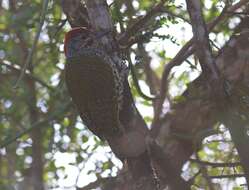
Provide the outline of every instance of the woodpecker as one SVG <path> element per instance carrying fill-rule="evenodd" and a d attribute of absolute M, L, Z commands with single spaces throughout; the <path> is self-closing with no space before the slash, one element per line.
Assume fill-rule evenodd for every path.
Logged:
<path fill-rule="evenodd" d="M 120 129 L 119 112 L 121 109 L 122 105 L 123 83 L 119 68 L 101 46 L 98 41 L 97 35 L 89 29 L 79 27 L 73 29 L 67 33 L 66 32 L 64 43 L 64 51 L 67 62 L 65 68 L 65 79 L 68 90 L 73 102 L 76 106 L 83 122 L 90 130 L 102 140 L 110 138 L 110 136 L 122 133 L 122 130 Z"/>

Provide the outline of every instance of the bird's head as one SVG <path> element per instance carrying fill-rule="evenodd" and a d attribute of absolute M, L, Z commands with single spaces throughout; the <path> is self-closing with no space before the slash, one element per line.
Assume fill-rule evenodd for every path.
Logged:
<path fill-rule="evenodd" d="M 68 57 L 71 55 L 71 54 L 69 50 L 71 49 L 73 52 L 73 50 L 77 50 L 81 47 L 80 46 L 84 41 L 84 39 L 88 36 L 90 31 L 87 29 L 83 27 L 78 27 L 74 28 L 65 34 L 64 43 L 64 52 L 67 58 Z"/>

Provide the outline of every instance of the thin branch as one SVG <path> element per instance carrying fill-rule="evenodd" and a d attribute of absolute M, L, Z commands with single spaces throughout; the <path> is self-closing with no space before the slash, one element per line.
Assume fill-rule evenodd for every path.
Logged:
<path fill-rule="evenodd" d="M 154 7 L 143 17 L 132 25 L 125 33 L 120 36 L 119 40 L 119 44 L 123 45 L 124 44 L 128 41 L 130 37 L 131 37 L 143 28 L 144 25 L 156 15 L 159 13 L 163 6 L 166 0 L 161 0 L 161 2 L 159 3 Z"/>
<path fill-rule="evenodd" d="M 162 13 L 166 13 L 171 16 L 177 18 L 178 18 L 187 23 L 190 24 L 190 21 L 179 14 L 179 15 L 172 12 L 167 9 L 168 7 L 163 8 L 165 7 L 163 7 L 161 11 Z"/>
<path fill-rule="evenodd" d="M 54 36 L 56 36 L 60 30 L 64 27 L 68 20 L 66 19 L 64 19 L 60 21 L 59 25 L 58 25 L 54 34 Z"/>
<path fill-rule="evenodd" d="M 174 13 L 169 10 L 168 11 L 168 7 L 163 7 L 162 5 L 161 9 L 158 10 L 158 12 L 154 12 L 154 9 L 150 10 L 155 13 L 153 14 L 152 14 L 150 19 L 146 15 L 137 21 L 134 25 L 137 29 L 138 31 L 135 32 L 135 31 L 131 34 L 134 36 L 127 36 L 126 39 L 123 39 L 123 38 L 129 30 L 133 28 L 133 24 L 130 29 L 129 29 L 125 32 L 119 37 L 118 38 L 119 43 L 122 49 L 127 49 L 131 47 L 132 45 L 140 43 L 144 43 L 146 42 L 154 36 L 156 36 L 152 33 L 162 26 L 158 23 L 155 23 L 150 29 L 146 28 L 146 22 L 144 21 L 145 22 L 143 26 L 141 24 L 141 27 L 138 27 L 137 24 L 140 24 L 141 20 L 143 21 L 143 19 L 147 17 L 147 22 L 148 22 L 154 17 L 160 13 L 166 13 L 166 14 L 176 18 L 179 18 L 184 21 L 188 23 L 189 23 L 189 21 L 180 15 Z M 145 32 L 145 33 L 137 35 L 138 32 L 141 33 L 142 31 Z M 148 14 L 151 14 L 151 12 L 148 12 Z"/>
<path fill-rule="evenodd" d="M 201 161 L 196 159 L 190 159 L 191 162 L 199 163 L 205 165 L 210 166 L 215 168 L 216 167 L 236 167 L 241 165 L 241 164 L 240 162 L 226 163 L 217 163 L 205 161 Z"/>
<path fill-rule="evenodd" d="M 33 80 L 43 86 L 50 90 L 54 90 L 54 88 L 50 86 L 43 81 L 32 74 L 30 73 L 25 72 L 24 75 L 29 78 Z M 0 61 L 0 64 L 5 66 L 9 69 L 14 71 L 18 73 L 18 74 L 22 72 L 21 70 L 14 65 L 11 65 L 6 63 L 2 61 Z"/>
<path fill-rule="evenodd" d="M 234 12 L 228 11 L 226 12 L 234 15 L 241 15 L 248 16 L 249 14 L 248 12 Z"/>
<path fill-rule="evenodd" d="M 147 84 L 148 85 L 150 90 L 150 94 L 154 95 L 154 96 L 158 94 L 160 86 L 160 80 L 156 73 L 151 67 L 151 58 L 146 51 L 144 45 L 140 43 L 138 43 L 138 56 L 142 56 L 141 57 L 143 63 L 142 65 L 144 69 L 145 75 L 145 80 Z M 154 114 L 157 108 L 158 102 L 159 99 L 157 97 L 157 100 L 152 102 L 154 111 Z"/>
<path fill-rule="evenodd" d="M 137 76 L 136 77 L 136 72 L 131 60 L 130 53 L 128 53 L 128 58 L 129 68 L 131 72 L 132 80 L 133 78 L 134 85 L 139 95 L 146 100 L 152 101 L 156 99 L 156 97 L 151 97 L 143 93 L 142 89 L 140 87 Z"/>
<path fill-rule="evenodd" d="M 48 7 L 49 0 L 44 0 L 43 3 L 43 5 L 41 13 L 40 21 L 39 23 L 37 32 L 33 43 L 30 51 L 29 52 L 28 56 L 25 63 L 24 64 L 21 72 L 14 86 L 14 88 L 17 88 L 25 73 L 27 69 L 32 63 L 32 58 L 35 51 L 38 40 L 44 23 Z"/>
<path fill-rule="evenodd" d="M 213 79 L 217 79 L 219 78 L 219 74 L 218 69 L 215 63 L 214 58 L 212 54 L 212 50 L 210 45 L 209 42 L 208 31 L 202 13 L 201 3 L 200 0 L 186 0 L 187 7 L 191 21 L 192 25 L 192 29 L 193 31 L 195 44 L 197 48 L 196 47 L 196 52 L 199 59 L 200 64 L 204 73 L 210 73 L 211 71 L 211 75 Z"/>
<path fill-rule="evenodd" d="M 213 179 L 219 179 L 228 178 L 232 178 L 245 177 L 245 175 L 243 174 L 232 174 L 230 175 L 224 175 L 210 176 L 209 177 Z"/>

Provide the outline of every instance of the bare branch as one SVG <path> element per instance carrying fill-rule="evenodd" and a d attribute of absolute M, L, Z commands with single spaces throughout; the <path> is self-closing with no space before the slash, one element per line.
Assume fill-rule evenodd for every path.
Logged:
<path fill-rule="evenodd" d="M 47 88 L 48 89 L 53 91 L 54 89 L 54 88 L 50 86 L 43 81 L 32 74 L 30 73 L 25 72 L 25 74 L 24 75 L 29 78 L 35 81 L 41 85 Z M 9 69 L 15 71 L 13 72 L 17 72 L 19 74 L 21 73 L 21 69 L 17 68 L 15 65 L 11 65 L 4 62 L 0 60 L 1 65 L 3 65 Z"/>
<path fill-rule="evenodd" d="M 14 88 L 17 88 L 25 73 L 25 72 L 27 69 L 31 64 L 33 55 L 35 51 L 38 40 L 42 29 L 42 27 L 44 23 L 48 7 L 49 0 L 44 0 L 43 3 L 43 7 L 41 13 L 40 21 L 38 27 L 35 38 L 30 51 L 29 52 L 28 56 L 24 65 L 23 66 L 22 70 L 18 79 L 17 80 L 15 86 L 14 84 Z"/>
<path fill-rule="evenodd" d="M 196 52 L 199 59 L 200 65 L 201 63 L 202 71 L 207 74 L 211 72 L 212 78 L 217 80 L 219 76 L 217 67 L 214 61 L 210 44 L 209 43 L 208 31 L 202 14 L 201 4 L 200 0 L 187 0 L 186 2 L 188 11 L 190 16 L 192 26 L 196 48 Z"/>
<path fill-rule="evenodd" d="M 227 162 L 229 163 L 217 163 L 205 161 L 203 161 L 195 159 L 190 159 L 191 162 L 201 163 L 201 164 L 209 166 L 216 168 L 217 167 L 236 167 L 241 165 L 241 163 L 239 162 L 235 162 L 231 163 Z"/>
<path fill-rule="evenodd" d="M 210 176 L 209 177 L 213 179 L 217 179 L 230 178 L 234 178 L 245 177 L 245 175 L 243 174 L 232 174 L 230 175 L 224 175 Z"/>
<path fill-rule="evenodd" d="M 129 66 L 131 73 L 132 78 L 134 83 L 134 85 L 139 95 L 146 100 L 152 101 L 156 99 L 156 97 L 152 97 L 145 94 L 143 92 L 139 84 L 139 82 L 137 78 L 136 72 L 131 60 L 130 53 L 127 54 L 129 54 L 128 57 Z"/>

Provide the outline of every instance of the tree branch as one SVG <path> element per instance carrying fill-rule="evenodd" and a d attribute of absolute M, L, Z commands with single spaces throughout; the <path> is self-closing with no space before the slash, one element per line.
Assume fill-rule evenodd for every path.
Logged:
<path fill-rule="evenodd" d="M 187 58 L 195 52 L 195 48 L 193 45 L 193 38 L 187 42 L 170 62 L 165 65 L 164 70 L 162 75 L 160 91 L 160 99 L 157 112 L 157 117 L 154 118 L 152 128 L 154 128 L 154 126 L 158 121 L 162 111 L 162 106 L 165 100 L 168 88 L 168 77 L 172 68 L 176 66 L 178 66 Z M 240 8 L 249 2 L 246 0 L 241 0 L 241 1 L 235 4 L 230 7 L 224 9 L 219 16 L 207 24 L 207 27 L 209 32 L 213 30 L 218 23 L 219 23 L 223 20 L 229 18 L 228 16 L 232 14 L 226 14 L 226 10 L 229 11 L 234 11 Z"/>
<path fill-rule="evenodd" d="M 213 179 L 217 179 L 230 178 L 234 178 L 245 177 L 245 175 L 243 174 L 232 174 L 230 175 L 224 175 L 210 176 L 209 177 Z"/>
<path fill-rule="evenodd" d="M 195 44 L 196 48 L 196 52 L 199 59 L 200 64 L 202 68 L 202 71 L 206 74 L 211 72 L 211 76 L 214 80 L 219 78 L 218 70 L 213 57 L 211 47 L 209 43 L 208 31 L 203 17 L 201 8 L 201 4 L 200 0 L 187 0 L 186 2 L 188 11 L 189 13 L 193 31 Z"/>
<path fill-rule="evenodd" d="M 159 11 L 162 10 L 163 5 L 165 4 L 166 0 L 161 0 L 161 2 L 159 3 L 154 7 L 143 17 L 136 22 L 124 33 L 119 37 L 119 44 L 122 46 L 127 43 L 128 40 L 129 42 L 129 38 L 133 36 L 144 27 L 144 25 L 156 15 L 161 12 Z"/>
<path fill-rule="evenodd" d="M 35 81 L 42 86 L 43 86 L 52 91 L 54 91 L 54 88 L 50 86 L 43 81 L 32 74 L 27 72 L 25 72 L 25 77 L 27 77 Z M 3 65 L 9 69 L 13 71 L 18 73 L 19 75 L 21 72 L 20 68 L 19 70 L 15 65 L 8 64 L 3 61 L 0 60 L 0 64 Z"/>
<path fill-rule="evenodd" d="M 15 86 L 14 84 L 14 88 L 17 88 L 24 75 L 26 70 L 31 64 L 33 55 L 35 51 L 38 40 L 42 29 L 42 27 L 44 23 L 47 11 L 49 0 L 44 0 L 43 3 L 43 5 L 41 13 L 40 20 L 36 34 L 30 51 L 29 52 L 28 56 L 25 63 L 24 64 L 21 72 L 17 80 Z"/>
<path fill-rule="evenodd" d="M 209 166 L 216 168 L 217 167 L 236 167 L 241 165 L 241 164 L 240 162 L 226 163 L 217 163 L 205 161 L 202 161 L 194 159 L 190 159 L 191 162 L 194 162 Z"/>

